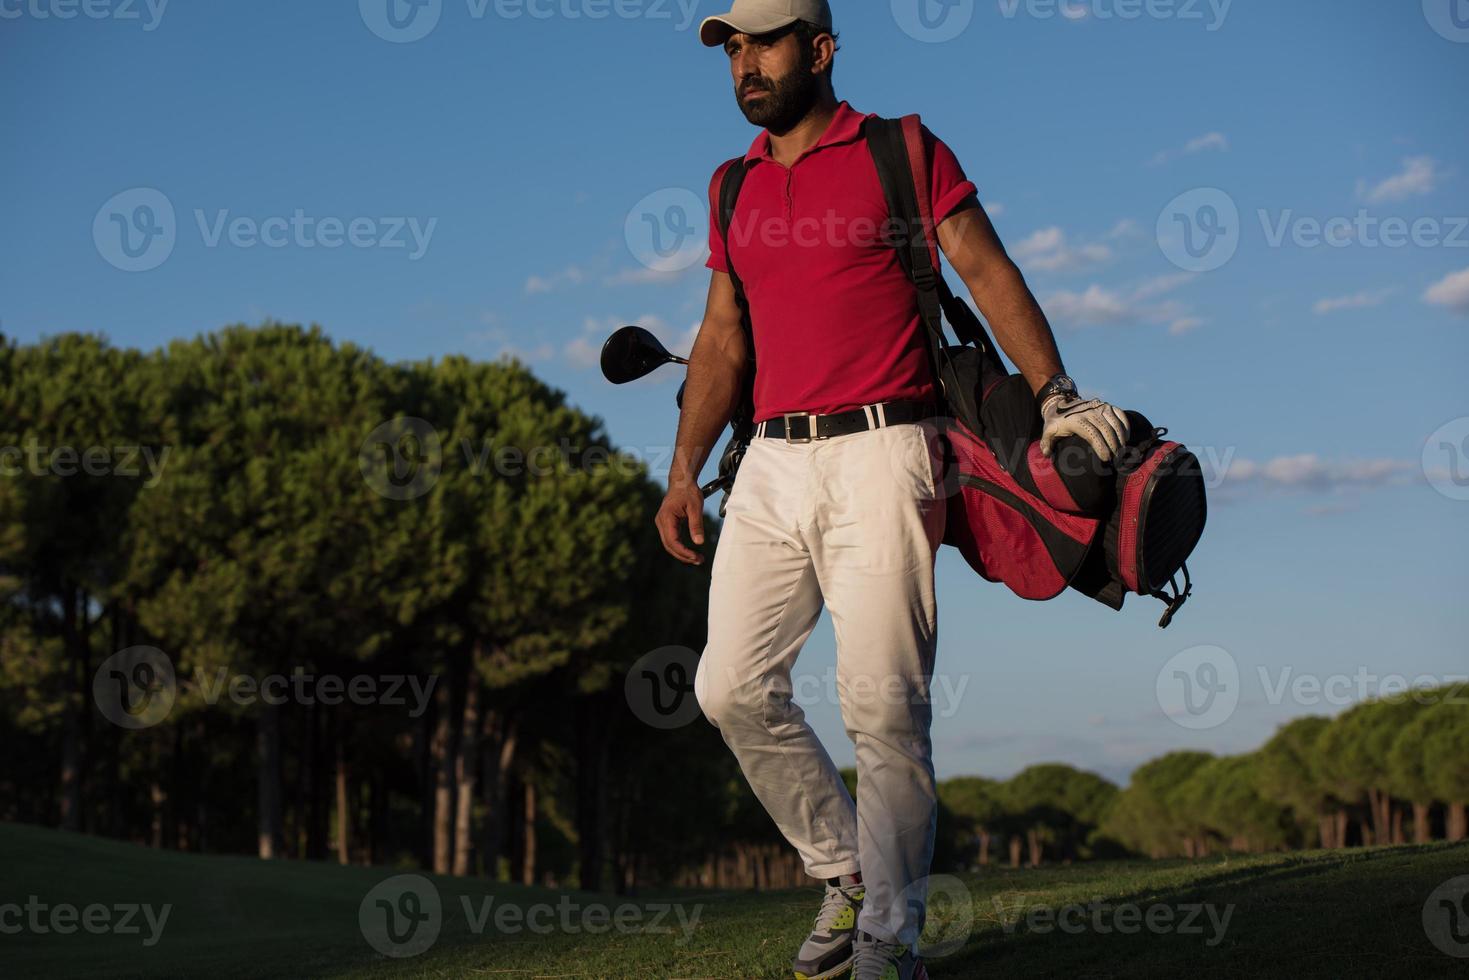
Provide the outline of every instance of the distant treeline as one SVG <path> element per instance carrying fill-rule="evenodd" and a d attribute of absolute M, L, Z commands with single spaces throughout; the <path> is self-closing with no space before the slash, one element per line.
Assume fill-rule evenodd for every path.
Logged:
<path fill-rule="evenodd" d="M 169 848 L 393 865 L 621 890 L 656 881 L 758 887 L 800 883 L 800 865 L 753 798 L 715 730 L 696 715 L 664 728 L 630 706 L 626 686 L 634 664 L 659 647 L 703 648 L 709 572 L 668 560 L 651 525 L 663 492 L 642 463 L 611 444 L 602 426 L 514 361 L 390 363 L 311 328 L 238 326 L 149 353 L 116 348 L 96 336 L 70 334 L 28 345 L 0 342 L 0 762 L 0 816 Z M 1064 766 L 1037 766 L 1004 783 L 967 778 L 943 783 L 936 869 L 980 864 L 999 845 L 1018 863 L 1127 853 L 1194 854 L 1218 847 L 1276 848 L 1398 839 L 1409 806 L 1414 837 L 1463 836 L 1466 791 L 1464 707 L 1365 706 L 1334 722 L 1297 721 L 1257 754 L 1228 760 L 1181 752 L 1142 767 L 1127 790 Z M 663 664 L 657 700 L 693 698 L 688 673 Z"/>
<path fill-rule="evenodd" d="M 1335 719 L 1307 717 L 1287 723 L 1256 753 L 1222 757 L 1190 750 L 1171 753 L 1140 766 L 1122 791 L 1097 776 L 1062 765 L 1035 766 L 1002 783 L 975 777 L 953 779 L 939 785 L 957 861 L 962 866 L 988 863 L 992 840 L 1005 841 L 1012 864 L 1138 854 L 1156 857 L 1197 857 L 1220 851 L 1262 851 L 1465 839 L 1469 834 L 1465 808 L 1469 797 L 1469 684 L 1417 690 L 1357 705 Z"/>

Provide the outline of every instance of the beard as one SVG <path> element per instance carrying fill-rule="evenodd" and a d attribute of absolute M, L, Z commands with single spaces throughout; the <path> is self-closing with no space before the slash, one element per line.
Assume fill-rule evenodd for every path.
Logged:
<path fill-rule="evenodd" d="M 795 127 L 810 111 L 817 101 L 819 94 L 818 76 L 803 66 L 776 80 L 756 76 L 746 80 L 736 93 L 738 105 L 746 118 L 751 124 L 767 129 L 776 135 L 782 135 Z M 752 103 L 743 97 L 752 90 L 767 92 L 765 97 Z"/>

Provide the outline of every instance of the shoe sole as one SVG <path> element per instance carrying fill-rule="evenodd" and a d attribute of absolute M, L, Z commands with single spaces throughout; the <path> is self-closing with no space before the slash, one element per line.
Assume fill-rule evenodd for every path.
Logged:
<path fill-rule="evenodd" d="M 850 970 L 855 959 L 855 955 L 842 964 L 827 971 L 819 974 L 805 974 L 798 971 L 794 972 L 795 980 L 833 980 L 844 975 Z"/>

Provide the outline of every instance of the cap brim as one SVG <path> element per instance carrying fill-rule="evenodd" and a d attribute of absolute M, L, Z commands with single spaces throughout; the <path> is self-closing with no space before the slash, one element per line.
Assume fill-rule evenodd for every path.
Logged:
<path fill-rule="evenodd" d="M 743 22 L 736 22 L 728 15 L 706 18 L 700 25 L 700 38 L 703 44 L 710 47 L 721 46 L 732 36 L 736 34 L 761 35 L 782 29 L 798 21 L 800 17 L 780 15 L 759 19 L 750 19 Z"/>

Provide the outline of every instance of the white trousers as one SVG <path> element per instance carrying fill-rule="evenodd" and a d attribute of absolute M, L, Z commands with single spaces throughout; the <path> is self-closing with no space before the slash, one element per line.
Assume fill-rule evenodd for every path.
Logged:
<path fill-rule="evenodd" d="M 756 438 L 748 450 L 730 497 L 712 568 L 708 639 L 694 684 L 700 706 L 734 753 L 752 789 L 814 878 L 828 878 L 861 871 L 867 892 L 858 927 L 882 940 L 912 944 L 919 934 L 934 837 L 937 798 L 930 740 L 930 684 L 938 635 L 933 559 L 944 534 L 943 459 L 935 425 L 927 422 L 900 425 L 803 444 Z M 858 778 L 855 805 L 835 766 L 792 698 L 791 669 L 825 602 L 831 611 L 837 646 L 837 689 L 844 726 L 855 747 Z"/>

